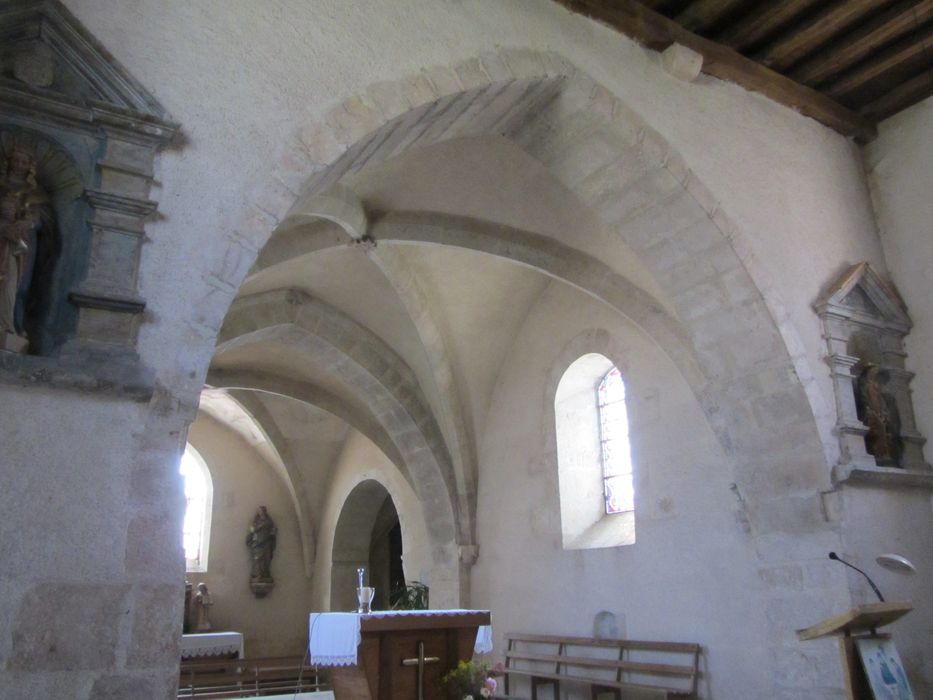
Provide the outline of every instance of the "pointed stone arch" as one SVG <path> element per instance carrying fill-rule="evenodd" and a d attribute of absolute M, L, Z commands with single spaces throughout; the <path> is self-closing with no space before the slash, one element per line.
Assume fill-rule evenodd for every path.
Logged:
<path fill-rule="evenodd" d="M 455 137 L 493 135 L 508 138 L 546 166 L 554 177 L 591 208 L 611 235 L 628 244 L 650 272 L 673 305 L 666 319 L 648 332 L 668 349 L 684 348 L 678 367 L 687 379 L 735 469 L 736 517 L 745 523 L 763 561 L 796 560 L 777 544 L 787 535 L 804 541 L 835 537 L 825 519 L 820 492 L 830 487 L 828 468 L 839 448 L 832 431 L 832 406 L 819 388 L 801 339 L 768 272 L 756 258 L 749 241 L 712 194 L 668 142 L 607 89 L 555 53 L 502 49 L 447 68 L 435 68 L 395 83 L 375 85 L 362 94 L 350 97 L 300 133 L 286 146 L 273 178 L 258 186 L 253 218 L 244 222 L 231 241 L 231 252 L 213 274 L 218 289 L 237 289 L 253 260 L 243 250 L 256 251 L 260 268 L 309 249 L 301 239 L 309 230 L 294 219 L 312 214 L 294 207 L 300 196 L 328 191 L 346 175 L 405 151 Z M 330 232 L 321 247 L 348 244 L 378 245 L 387 225 L 367 212 L 367 237 Z M 783 620 L 774 620 L 771 634 L 774 639 L 789 638 Z M 272 229 L 286 237 L 262 250 Z M 583 252 L 573 241 L 564 241 L 564 252 Z M 568 263 L 556 277 L 569 276 L 575 269 Z M 797 654 L 786 645 L 774 653 Z M 632 319 L 641 325 L 652 316 Z M 780 459 L 773 448 L 782 445 Z"/>
<path fill-rule="evenodd" d="M 405 363 L 377 337 L 325 303 L 294 291 L 275 291 L 242 298 L 233 305 L 218 340 L 217 353 L 265 340 L 279 339 L 328 362 L 330 372 L 367 405 L 396 448 L 403 462 L 409 482 L 421 500 L 436 559 L 446 560 L 453 569 L 457 568 L 457 545 L 469 543 L 470 521 L 464 518 L 462 503 L 456 489 L 451 461 L 439 429 L 421 393 L 414 375 Z"/>
<path fill-rule="evenodd" d="M 330 110 L 324 119 L 301 131 L 286 149 L 275 176 L 256 203 L 266 235 L 270 225 L 287 238 L 260 253 L 259 268 L 295 253 L 284 244 L 302 233 L 295 221 L 310 214 L 301 205 L 333 187 L 343 176 L 413 148 L 470 135 L 495 134 L 509 138 L 547 166 L 559 180 L 593 209 L 605 225 L 640 254 L 691 325 L 714 300 L 720 302 L 721 316 L 732 316 L 734 306 L 745 306 L 741 315 L 755 326 L 777 330 L 777 338 L 750 347 L 749 364 L 761 365 L 762 351 L 782 356 L 779 373 L 797 376 L 809 406 L 803 410 L 816 427 L 826 461 L 832 463 L 839 449 L 831 428 L 833 408 L 819 389 L 802 341 L 765 267 L 757 260 L 746 237 L 724 211 L 719 202 L 667 141 L 605 88 L 556 53 L 505 48 L 446 68 L 442 67 L 390 84 L 375 85 Z M 702 333 L 707 344 L 724 335 L 721 330 Z M 735 351 L 735 337 L 723 343 Z M 710 285 L 716 277 L 724 279 L 720 286 Z M 726 325 L 720 316 L 712 325 Z"/>

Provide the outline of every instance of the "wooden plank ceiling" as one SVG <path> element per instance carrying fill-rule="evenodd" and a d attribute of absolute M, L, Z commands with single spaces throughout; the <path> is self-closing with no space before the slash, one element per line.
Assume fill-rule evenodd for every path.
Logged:
<path fill-rule="evenodd" d="M 556 0 L 570 9 L 605 23 L 650 48 L 662 51 L 675 41 L 698 52 L 704 56 L 704 72 L 764 94 L 864 143 L 874 137 L 876 123 L 933 94 L 933 0 Z"/>

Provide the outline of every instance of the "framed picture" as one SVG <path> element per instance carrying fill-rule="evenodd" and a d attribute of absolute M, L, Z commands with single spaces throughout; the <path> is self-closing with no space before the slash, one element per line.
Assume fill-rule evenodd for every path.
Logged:
<path fill-rule="evenodd" d="M 893 642 L 889 635 L 876 637 L 859 638 L 855 640 L 864 670 L 875 700 L 914 700 L 914 696 L 910 688 L 907 676 Z"/>

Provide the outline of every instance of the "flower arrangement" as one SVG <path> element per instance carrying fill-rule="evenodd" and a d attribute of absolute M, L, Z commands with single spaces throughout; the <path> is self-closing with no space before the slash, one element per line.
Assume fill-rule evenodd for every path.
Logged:
<path fill-rule="evenodd" d="M 480 698 L 490 698 L 497 687 L 497 681 L 489 676 L 489 669 L 486 664 L 472 661 L 460 661 L 456 668 L 447 673 L 442 679 L 443 683 L 462 700 L 480 700 Z"/>

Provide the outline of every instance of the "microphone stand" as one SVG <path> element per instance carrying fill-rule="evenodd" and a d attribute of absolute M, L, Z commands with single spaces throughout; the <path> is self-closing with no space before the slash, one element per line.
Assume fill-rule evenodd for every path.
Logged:
<path fill-rule="evenodd" d="M 886 602 L 878 588 L 872 580 L 865 572 L 851 564 L 843 560 L 834 552 L 830 552 L 828 556 L 831 559 L 839 562 L 855 570 L 864 576 L 870 585 L 872 589 L 878 597 L 880 602 Z"/>

